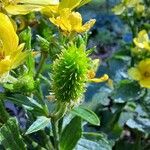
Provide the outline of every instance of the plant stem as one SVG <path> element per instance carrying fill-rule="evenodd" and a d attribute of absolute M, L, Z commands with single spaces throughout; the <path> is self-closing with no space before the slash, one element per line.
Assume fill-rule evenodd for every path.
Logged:
<path fill-rule="evenodd" d="M 9 115 L 6 110 L 4 106 L 3 100 L 1 98 L 0 101 L 0 121 L 2 121 L 2 123 L 8 122 L 6 121 L 9 119 Z"/>
<path fill-rule="evenodd" d="M 39 76 L 42 70 L 44 64 L 46 60 L 48 55 L 47 52 L 42 52 L 41 56 L 42 54 L 41 58 L 37 72 L 35 76 L 35 78 L 36 80 Z"/>
<path fill-rule="evenodd" d="M 29 143 L 33 146 L 32 147 L 35 149 L 42 150 L 47 150 L 45 148 L 41 146 L 36 142 L 28 136 L 23 137 L 30 142 Z"/>
<path fill-rule="evenodd" d="M 142 133 L 138 132 L 136 134 L 136 139 L 134 147 L 135 147 L 134 150 L 141 150 L 141 134 Z"/>
<path fill-rule="evenodd" d="M 58 132 L 58 122 L 56 120 L 52 119 L 51 124 L 52 122 L 52 128 L 54 140 L 54 145 L 56 150 L 59 150 L 59 145 Z"/>
<path fill-rule="evenodd" d="M 47 149 L 52 150 L 54 150 L 54 148 L 50 140 L 50 139 L 46 133 L 42 130 L 41 129 L 40 133 L 44 139 L 44 140 L 46 143 L 46 145 Z"/>
<path fill-rule="evenodd" d="M 136 27 L 134 21 L 135 20 L 131 20 L 133 19 L 129 17 L 127 13 L 126 15 L 126 20 L 131 30 L 133 38 L 136 37 Z"/>
<path fill-rule="evenodd" d="M 58 132 L 60 136 L 62 132 L 63 121 L 63 117 L 59 120 L 58 125 Z"/>

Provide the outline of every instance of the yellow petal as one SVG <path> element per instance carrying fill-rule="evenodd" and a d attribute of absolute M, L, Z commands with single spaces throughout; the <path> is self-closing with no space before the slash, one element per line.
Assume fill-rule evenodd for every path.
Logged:
<path fill-rule="evenodd" d="M 11 56 L 12 61 L 12 65 L 11 69 L 15 69 L 16 68 L 24 62 L 26 57 L 28 56 L 30 52 L 28 51 L 26 51 L 22 52 L 23 49 L 25 44 L 20 44 L 17 49 Z"/>
<path fill-rule="evenodd" d="M 5 73 L 9 71 L 11 67 L 11 61 L 9 57 L 10 56 L 6 57 L 0 61 L 0 77 Z"/>
<path fill-rule="evenodd" d="M 138 37 L 134 38 L 133 40 L 136 46 L 138 46 L 140 48 L 144 48 L 145 47 L 145 43 L 149 42 L 149 37 L 146 31 L 147 30 L 143 30 L 138 33 Z"/>
<path fill-rule="evenodd" d="M 51 17 L 58 13 L 58 5 L 53 5 L 55 6 L 47 6 L 45 7 L 41 10 L 42 14 L 46 15 L 47 17 Z"/>
<path fill-rule="evenodd" d="M 74 31 L 75 31 L 81 28 L 82 24 L 82 17 L 80 13 L 76 12 L 73 12 L 69 14 L 68 19 L 70 23 L 71 26 L 71 30 Z"/>
<path fill-rule="evenodd" d="M 140 80 L 142 77 L 140 71 L 136 68 L 132 67 L 134 68 L 130 68 L 128 71 L 129 76 L 133 79 L 136 80 Z"/>
<path fill-rule="evenodd" d="M 9 14 L 14 15 L 20 15 L 18 14 L 22 15 L 25 15 L 33 11 L 39 11 L 44 7 L 37 5 L 7 5 L 9 6 L 5 7 L 6 10 Z"/>
<path fill-rule="evenodd" d="M 142 4 L 138 4 L 136 7 L 136 11 L 137 13 L 141 13 L 144 12 L 145 8 L 146 7 Z"/>
<path fill-rule="evenodd" d="M 17 34 L 16 34 L 13 26 L 9 18 L 7 18 L 9 17 L 1 13 L 0 14 L 0 39 L 2 48 L 1 46 L 0 51 L 3 50 L 5 53 L 5 55 L 9 55 L 11 51 L 13 51 L 17 49 L 18 43 L 18 38 Z"/>
<path fill-rule="evenodd" d="M 19 3 L 29 4 L 40 5 L 47 5 L 45 6 L 50 5 L 55 5 L 59 4 L 59 0 L 19 0 Z"/>
<path fill-rule="evenodd" d="M 139 71 L 143 74 L 148 71 L 150 70 L 150 59 L 146 59 L 141 61 L 140 62 L 138 66 Z"/>
<path fill-rule="evenodd" d="M 50 18 L 50 21 L 54 24 L 60 28 L 64 31 L 72 32 L 71 31 L 71 26 L 69 18 L 68 20 L 70 13 L 71 13 L 69 9 L 64 9 L 60 15 L 61 16 L 58 16 L 55 20 L 54 16 L 53 18 Z"/>
<path fill-rule="evenodd" d="M 78 33 L 88 31 L 92 26 L 93 28 L 94 23 L 95 25 L 96 20 L 94 19 L 92 19 L 86 23 L 80 28 L 76 31 L 80 32 Z"/>
<path fill-rule="evenodd" d="M 103 74 L 105 75 L 99 78 L 94 78 L 89 80 L 89 81 L 97 83 L 99 83 L 107 81 L 109 78 L 110 77 L 106 74 Z"/>
<path fill-rule="evenodd" d="M 113 80 L 109 78 L 107 82 L 107 85 L 112 89 L 114 89 L 114 85 Z"/>
<path fill-rule="evenodd" d="M 140 81 L 140 83 L 141 87 L 148 88 L 150 88 L 150 77 L 145 79 Z"/>
<path fill-rule="evenodd" d="M 144 46 L 145 49 L 149 51 L 150 51 L 150 42 L 143 42 Z"/>
<path fill-rule="evenodd" d="M 120 5 L 117 5 L 111 10 L 115 13 L 113 14 L 120 15 L 124 12 L 125 8 L 123 4 L 118 4 Z"/>
<path fill-rule="evenodd" d="M 131 8 L 136 6 L 139 2 L 139 0 L 124 0 L 124 4 L 127 5 L 125 6 Z"/>
<path fill-rule="evenodd" d="M 88 71 L 88 79 L 93 79 L 95 76 L 96 75 L 94 70 L 92 69 Z"/>
<path fill-rule="evenodd" d="M 82 0 L 79 5 L 78 7 L 80 7 L 90 2 L 92 0 Z"/>
<path fill-rule="evenodd" d="M 64 9 L 65 8 L 69 8 L 71 10 L 78 6 L 82 0 L 62 0 L 59 5 L 59 8 L 58 8 L 60 11 Z"/>

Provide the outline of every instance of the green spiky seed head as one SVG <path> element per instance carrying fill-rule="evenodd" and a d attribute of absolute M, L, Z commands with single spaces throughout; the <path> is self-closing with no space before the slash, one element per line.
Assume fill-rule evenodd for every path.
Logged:
<path fill-rule="evenodd" d="M 78 102 L 78 100 L 82 95 L 85 89 L 85 83 L 87 80 L 87 74 L 89 66 L 89 61 L 90 59 L 88 58 L 86 53 L 84 49 L 83 51 L 83 48 L 77 48 L 74 44 L 67 49 L 63 50 L 62 52 L 55 61 L 53 65 L 52 87 L 55 94 L 56 99 L 61 102 Z"/>

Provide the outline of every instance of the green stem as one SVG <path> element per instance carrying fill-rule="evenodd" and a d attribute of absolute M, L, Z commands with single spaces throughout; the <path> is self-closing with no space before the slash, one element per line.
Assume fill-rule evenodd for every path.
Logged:
<path fill-rule="evenodd" d="M 43 68 L 43 66 L 47 58 L 48 54 L 46 52 L 42 52 L 42 54 L 41 58 L 37 72 L 35 76 L 35 78 L 36 80 L 39 76 Z"/>
<path fill-rule="evenodd" d="M 29 145 L 30 143 L 34 149 L 43 150 L 47 150 L 45 148 L 41 146 L 36 142 L 28 136 L 23 137 L 28 141 L 29 141 Z"/>
<path fill-rule="evenodd" d="M 136 139 L 134 147 L 134 150 L 141 150 L 141 134 L 142 133 L 138 132 L 136 134 Z"/>
<path fill-rule="evenodd" d="M 9 115 L 6 110 L 4 106 L 3 100 L 1 98 L 0 101 L 0 121 L 3 123 L 7 122 L 8 118 L 9 120 Z"/>
<path fill-rule="evenodd" d="M 59 145 L 58 132 L 58 122 L 56 120 L 52 119 L 51 124 L 52 122 L 52 128 L 54 140 L 54 145 L 56 150 L 59 150 Z"/>
<path fill-rule="evenodd" d="M 58 125 L 58 132 L 60 136 L 62 132 L 63 122 L 63 117 L 59 120 Z"/>
<path fill-rule="evenodd" d="M 133 21 L 132 18 L 129 17 L 127 13 L 126 16 L 126 20 L 131 30 L 133 37 L 133 38 L 136 37 L 136 28 L 135 23 L 131 22 Z"/>
<path fill-rule="evenodd" d="M 49 137 L 45 132 L 41 130 L 40 133 L 44 139 L 44 140 L 46 143 L 46 145 L 47 149 L 52 150 L 54 150 L 54 148 L 51 142 Z"/>

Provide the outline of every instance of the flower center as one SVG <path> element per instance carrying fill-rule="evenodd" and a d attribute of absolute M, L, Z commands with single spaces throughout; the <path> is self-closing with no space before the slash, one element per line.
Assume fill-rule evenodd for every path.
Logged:
<path fill-rule="evenodd" d="M 0 61 L 5 58 L 4 52 L 0 52 Z"/>
<path fill-rule="evenodd" d="M 144 77 L 148 78 L 149 76 L 150 78 L 150 72 L 145 72 L 144 75 Z"/>
<path fill-rule="evenodd" d="M 3 43 L 1 39 L 0 40 L 0 61 L 5 58 L 5 54 L 3 50 Z"/>

